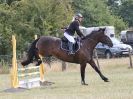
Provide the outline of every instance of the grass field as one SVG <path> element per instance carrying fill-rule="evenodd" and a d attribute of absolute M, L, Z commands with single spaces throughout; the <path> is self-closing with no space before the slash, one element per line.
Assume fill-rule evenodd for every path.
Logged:
<path fill-rule="evenodd" d="M 12 93 L 3 91 L 9 88 L 10 88 L 10 76 L 8 75 L 0 75 L 0 99 L 133 99 L 133 69 L 128 69 L 129 63 L 129 62 L 128 58 L 121 58 L 119 59 L 109 59 L 111 60 L 101 59 L 99 60 L 101 68 L 101 70 L 105 76 L 109 78 L 110 82 L 106 83 L 100 79 L 100 78 L 96 72 L 88 65 L 86 69 L 86 81 L 88 84 L 88 86 L 83 86 L 80 84 L 80 80 L 79 65 L 77 66 L 74 64 L 69 64 L 68 69 L 67 71 L 63 72 L 52 72 L 50 71 L 45 73 L 45 79 L 49 81 L 56 83 L 52 85 L 47 87 L 36 88 L 28 90 L 21 92 Z"/>

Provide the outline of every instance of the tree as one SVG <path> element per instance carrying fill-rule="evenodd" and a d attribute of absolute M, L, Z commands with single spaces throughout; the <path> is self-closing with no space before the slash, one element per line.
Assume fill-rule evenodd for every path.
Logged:
<path fill-rule="evenodd" d="M 9 46 L 11 41 L 10 40 L 11 36 L 10 35 L 12 34 L 12 30 L 10 25 L 8 24 L 9 20 L 11 17 L 10 13 L 11 15 L 11 13 L 9 9 L 9 6 L 6 4 L 1 4 L 0 7 L 0 54 L 10 54 L 6 52 L 9 52 L 11 50 L 10 46 Z"/>
<path fill-rule="evenodd" d="M 11 35 L 14 34 L 16 35 L 17 39 L 17 48 L 18 52 L 21 52 L 25 50 L 28 44 L 34 40 L 34 36 L 35 34 L 42 35 L 46 35 L 61 36 L 64 34 L 57 31 L 58 30 L 62 27 L 67 26 L 70 21 L 73 14 L 73 10 L 71 8 L 70 1 L 68 0 L 62 1 L 64 0 L 5 0 L 5 2 L 1 2 L 0 9 L 0 17 L 1 15 L 0 22 L 0 34 L 2 34 L 0 40 L 0 47 L 1 45 L 0 51 L 3 53 L 0 53 L 1 54 L 6 54 L 11 53 L 11 46 L 9 46 L 9 45 L 11 41 Z M 8 2 L 6 1 L 10 1 L 10 3 Z"/>
<path fill-rule="evenodd" d="M 118 15 L 120 15 L 123 19 L 125 21 L 129 24 L 129 27 L 133 27 L 133 0 L 125 0 L 125 2 L 124 0 L 120 6 L 120 9 Z"/>
<path fill-rule="evenodd" d="M 11 5 L 12 2 L 17 1 L 22 1 L 20 0 L 0 0 L 0 3 L 8 3 L 6 4 Z"/>
<path fill-rule="evenodd" d="M 119 5 L 121 2 L 121 0 L 106 0 L 106 1 L 109 7 L 110 6 L 115 7 Z"/>

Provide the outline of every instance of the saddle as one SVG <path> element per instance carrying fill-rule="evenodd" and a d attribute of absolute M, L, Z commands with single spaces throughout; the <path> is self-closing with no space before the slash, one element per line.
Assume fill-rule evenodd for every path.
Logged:
<path fill-rule="evenodd" d="M 69 42 L 65 36 L 61 38 L 61 43 L 60 47 L 61 49 L 66 51 L 69 52 Z M 76 42 L 73 46 L 73 50 L 75 54 L 80 48 L 80 38 L 78 37 L 76 37 L 74 38 Z"/>

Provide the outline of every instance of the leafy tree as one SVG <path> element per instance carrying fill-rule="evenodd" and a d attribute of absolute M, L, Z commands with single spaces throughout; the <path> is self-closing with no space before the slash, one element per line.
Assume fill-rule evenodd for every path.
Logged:
<path fill-rule="evenodd" d="M 124 0 L 120 6 L 120 9 L 118 15 L 120 15 L 124 20 L 124 21 L 128 22 L 129 26 L 129 27 L 133 27 L 133 0 L 125 0 L 125 2 Z"/>
<path fill-rule="evenodd" d="M 17 1 L 21 1 L 19 0 L 0 0 L 0 3 L 7 3 L 9 6 L 12 2 Z"/>
<path fill-rule="evenodd" d="M 11 26 L 8 24 L 8 22 L 11 17 L 9 7 L 7 4 L 1 4 L 0 7 L 0 54 L 8 54 L 6 52 L 10 51 L 9 44 L 10 44 L 10 40 L 11 36 L 10 36 L 12 32 Z"/>
<path fill-rule="evenodd" d="M 112 13 L 115 15 L 117 15 L 119 9 L 119 5 L 120 5 L 122 1 L 120 0 L 105 0 L 106 4 L 108 5 L 109 9 L 111 12 Z"/>
<path fill-rule="evenodd" d="M 121 2 L 121 0 L 106 0 L 106 1 L 109 7 L 110 6 L 115 7 L 119 5 Z"/>
<path fill-rule="evenodd" d="M 1 2 L 0 7 L 0 36 L 1 34 L 0 41 L 0 47 L 1 45 L 0 52 L 1 50 L 0 54 L 6 54 L 11 53 L 11 46 L 9 46 L 11 41 L 11 35 L 14 34 L 16 35 L 17 39 L 17 48 L 19 52 L 22 52 L 28 44 L 34 40 L 34 36 L 35 34 L 42 35 L 47 35 L 60 36 L 64 34 L 57 31 L 58 30 L 62 27 L 67 25 L 70 21 L 73 13 L 73 11 L 71 8 L 70 1 L 68 0 L 63 1 L 61 0 L 4 0 L 7 2 Z M 6 1 L 10 1 L 10 3 L 8 2 Z"/>

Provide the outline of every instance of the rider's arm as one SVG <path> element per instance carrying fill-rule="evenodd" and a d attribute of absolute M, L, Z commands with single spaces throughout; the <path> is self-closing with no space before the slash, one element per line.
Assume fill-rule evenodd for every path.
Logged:
<path fill-rule="evenodd" d="M 79 28 L 79 23 L 77 22 L 75 22 L 75 29 L 77 33 L 80 37 L 84 37 L 84 36 L 80 29 Z"/>

